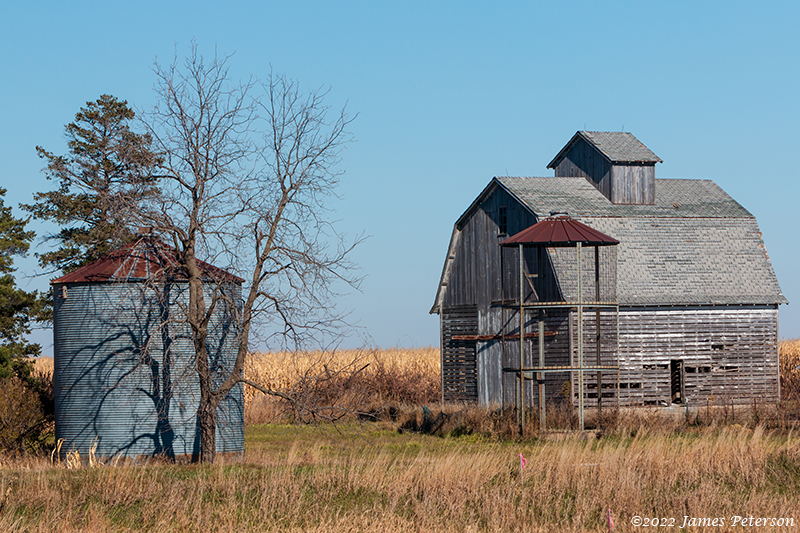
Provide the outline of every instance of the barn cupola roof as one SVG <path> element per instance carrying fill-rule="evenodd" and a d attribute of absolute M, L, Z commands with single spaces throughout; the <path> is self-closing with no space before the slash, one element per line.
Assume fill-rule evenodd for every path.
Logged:
<path fill-rule="evenodd" d="M 655 204 L 655 164 L 663 161 L 629 132 L 606 132 L 578 131 L 549 164 L 547 168 L 554 168 L 556 177 L 584 177 L 598 189 L 612 204 L 649 205 Z"/>
<path fill-rule="evenodd" d="M 556 168 L 574 145 L 582 139 L 591 145 L 605 158 L 611 163 L 631 164 L 636 163 L 659 163 L 663 161 L 633 135 L 628 132 L 612 132 L 578 131 L 547 166 L 547 168 Z"/>
<path fill-rule="evenodd" d="M 72 272 L 51 281 L 51 284 L 119 282 L 139 282 L 160 279 L 176 281 L 186 280 L 187 276 L 180 264 L 177 251 L 172 247 L 164 243 L 153 233 L 151 228 L 140 228 L 136 240 L 104 256 L 99 259 Z M 241 284 L 244 280 L 224 270 L 202 261 L 197 261 L 206 279 Z"/>

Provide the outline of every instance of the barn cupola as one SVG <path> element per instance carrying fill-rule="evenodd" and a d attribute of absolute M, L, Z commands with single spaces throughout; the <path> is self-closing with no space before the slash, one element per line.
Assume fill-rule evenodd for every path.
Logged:
<path fill-rule="evenodd" d="M 546 167 L 555 169 L 555 177 L 568 177 L 579 176 L 584 177 L 591 183 L 614 204 L 638 204 L 651 205 L 655 203 L 655 164 L 663 161 L 629 132 L 604 132 L 578 131 Z"/>

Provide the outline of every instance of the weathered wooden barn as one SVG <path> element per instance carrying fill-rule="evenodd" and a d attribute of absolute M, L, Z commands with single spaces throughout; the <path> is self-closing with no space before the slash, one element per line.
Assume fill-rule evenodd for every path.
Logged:
<path fill-rule="evenodd" d="M 486 403 L 514 403 L 517 377 L 510 369 L 537 366 L 537 349 L 543 350 L 546 366 L 574 368 L 579 359 L 619 369 L 602 375 L 584 373 L 582 396 L 589 406 L 600 398 L 627 405 L 656 405 L 772 401 L 779 397 L 778 306 L 787 303 L 779 287 L 754 216 L 709 179 L 655 179 L 655 165 L 662 161 L 630 133 L 578 131 L 549 164 L 556 177 L 495 177 L 455 223 L 432 312 L 440 315 L 443 400 Z M 509 238 L 555 214 L 564 215 L 620 242 L 616 246 L 565 248 L 553 245 L 516 250 Z M 579 373 L 553 371 L 545 374 L 538 389 L 533 379 L 524 385 L 525 404 L 536 404 L 541 390 L 548 401 L 577 401 Z M 507 303 L 527 283 L 515 305 L 524 301 L 533 312 L 522 312 Z M 606 302 L 594 307 L 574 304 L 581 298 Z M 578 277 L 573 259 L 580 253 L 584 268 Z M 578 307 L 585 312 L 578 327 Z"/>

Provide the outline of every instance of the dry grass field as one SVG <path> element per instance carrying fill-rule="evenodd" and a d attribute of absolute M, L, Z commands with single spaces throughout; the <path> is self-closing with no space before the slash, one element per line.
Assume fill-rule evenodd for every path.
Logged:
<path fill-rule="evenodd" d="M 685 518 L 722 518 L 725 526 L 690 526 L 687 531 L 749 531 L 732 523 L 735 516 L 792 520 L 793 526 L 755 528 L 759 531 L 797 531 L 800 526 L 800 424 L 795 420 L 779 424 L 765 413 L 740 413 L 734 421 L 719 411 L 718 416 L 666 417 L 658 409 L 620 412 L 601 432 L 532 434 L 522 439 L 504 430 L 510 421 L 492 410 L 428 404 L 435 414 L 447 412 L 447 422 L 435 436 L 418 431 L 426 416 L 419 404 L 408 403 L 394 421 L 309 426 L 278 424 L 247 424 L 245 456 L 225 458 L 214 466 L 154 464 L 146 466 L 101 466 L 72 469 L 51 462 L 49 456 L 0 457 L 0 531 L 88 531 L 326 531 L 450 531 L 462 533 L 476 531 L 608 531 L 605 515 L 610 508 L 616 532 L 642 532 L 632 522 L 635 516 L 666 519 L 669 530 L 677 530 Z M 308 355 L 307 363 L 279 354 L 262 354 L 250 360 L 247 376 L 275 387 L 289 386 L 293 376 L 335 374 L 357 361 L 360 377 L 392 381 L 389 370 L 409 378 L 424 369 L 438 379 L 437 349 L 342 354 L 321 361 L 319 355 Z M 797 392 L 800 340 L 781 341 L 783 397 Z M 259 418 L 265 409 L 248 393 L 249 418 Z M 381 399 L 382 386 L 371 385 L 368 397 Z M 519 454 L 527 458 L 527 468 L 521 472 Z"/>
<path fill-rule="evenodd" d="M 48 458 L 4 459 L 0 466 L 0 532 L 213 531 L 441 531 L 445 532 L 492 531 L 606 531 L 605 513 L 610 509 L 618 532 L 642 531 L 630 523 L 634 516 L 675 519 L 674 531 L 685 517 L 723 517 L 729 525 L 733 515 L 793 519 L 795 526 L 783 530 L 796 531 L 800 524 L 800 442 L 795 433 L 779 433 L 757 428 L 708 426 L 680 432 L 660 429 L 653 420 L 589 441 L 573 434 L 538 441 L 500 441 L 472 435 L 437 437 L 396 431 L 375 425 L 344 427 L 342 433 L 306 426 L 248 426 L 246 456 L 213 466 L 150 465 L 71 469 L 51 465 Z M 738 531 L 742 528 L 693 528 L 689 531 Z M 529 461 L 523 475 L 520 468 L 520 452 Z"/>

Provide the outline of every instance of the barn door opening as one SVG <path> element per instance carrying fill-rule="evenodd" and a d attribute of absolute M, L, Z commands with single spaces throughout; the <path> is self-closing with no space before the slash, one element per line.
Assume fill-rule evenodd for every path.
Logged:
<path fill-rule="evenodd" d="M 682 404 L 686 402 L 685 393 L 685 381 L 684 360 L 671 360 L 670 365 L 671 398 L 672 404 Z"/>

